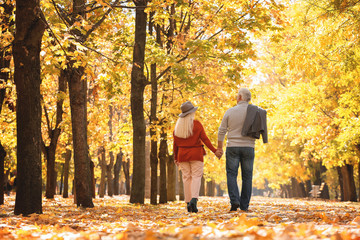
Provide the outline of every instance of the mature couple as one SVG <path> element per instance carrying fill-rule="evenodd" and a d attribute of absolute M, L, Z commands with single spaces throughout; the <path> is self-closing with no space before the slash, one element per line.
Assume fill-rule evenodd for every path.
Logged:
<path fill-rule="evenodd" d="M 237 105 L 227 110 L 222 120 L 218 133 L 218 145 L 217 150 L 210 142 L 201 123 L 195 119 L 195 113 L 197 109 L 191 102 L 187 101 L 181 105 L 181 113 L 175 126 L 174 135 L 174 149 L 175 163 L 181 168 L 183 179 L 185 200 L 188 212 L 198 212 L 197 205 L 203 172 L 203 156 L 205 155 L 204 144 L 220 159 L 223 154 L 223 142 L 227 132 L 226 157 L 226 167 L 228 192 L 230 199 L 231 207 L 230 211 L 235 211 L 239 208 L 244 211 L 248 211 L 249 203 L 251 198 L 255 140 L 260 138 L 261 134 L 265 144 L 267 140 L 266 111 L 263 109 L 248 103 L 251 99 L 251 94 L 249 90 L 245 88 L 240 88 L 236 97 Z M 242 187 L 240 196 L 237 182 L 237 178 L 239 165 L 241 165 Z"/>

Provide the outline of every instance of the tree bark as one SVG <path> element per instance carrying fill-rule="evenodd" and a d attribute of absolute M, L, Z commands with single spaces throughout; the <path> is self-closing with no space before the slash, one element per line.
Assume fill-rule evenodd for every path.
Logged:
<path fill-rule="evenodd" d="M 206 196 L 215 196 L 215 183 L 212 179 L 211 181 L 208 181 L 206 185 Z"/>
<path fill-rule="evenodd" d="M 343 179 L 343 175 L 341 169 L 341 167 L 336 167 L 338 175 L 338 179 L 340 188 L 340 197 L 341 201 L 344 201 L 344 194 Z"/>
<path fill-rule="evenodd" d="M 92 198 L 95 198 L 96 197 L 96 193 L 95 186 L 96 188 L 95 172 L 95 165 L 93 161 L 92 162 L 91 158 L 89 154 L 90 167 L 91 173 L 91 184 L 92 182 L 91 188 Z"/>
<path fill-rule="evenodd" d="M 108 165 L 106 165 L 107 184 L 107 190 L 108 196 L 112 197 L 114 193 L 114 179 L 112 174 L 113 170 L 114 162 L 114 157 L 113 152 L 109 152 L 110 162 Z"/>
<path fill-rule="evenodd" d="M 99 151 L 98 152 L 98 158 L 101 170 L 100 184 L 99 189 L 99 197 L 102 198 L 105 196 L 105 191 L 106 191 L 105 187 L 106 183 L 106 164 L 105 155 L 105 151 L 104 147 L 100 147 Z"/>
<path fill-rule="evenodd" d="M 75 174 L 75 184 L 77 200 L 77 206 L 88 207 L 94 207 L 92 200 L 92 185 L 90 163 L 88 156 L 87 129 L 87 82 L 83 78 L 85 68 L 81 66 L 78 67 L 74 66 L 74 61 L 69 59 L 67 67 L 64 71 L 65 71 L 69 86 L 70 103 L 71 113 L 72 127 Z M 80 18 L 85 19 L 85 12 L 86 0 L 73 0 L 73 10 L 72 19 L 73 23 Z M 72 33 L 85 42 L 84 35 L 74 29 Z M 69 52 L 75 52 L 76 48 L 72 43 L 69 48 Z"/>
<path fill-rule="evenodd" d="M 312 185 L 311 180 L 307 180 L 305 183 L 305 185 L 306 197 L 310 197 L 310 192 L 312 188 Z"/>
<path fill-rule="evenodd" d="M 64 183 L 63 198 L 68 198 L 68 193 L 69 187 L 68 182 L 69 184 L 69 175 L 70 163 L 72 152 L 70 149 L 66 149 L 65 155 L 64 172 Z"/>
<path fill-rule="evenodd" d="M 147 5 L 147 0 L 133 1 L 136 6 L 135 21 L 135 40 L 133 52 L 133 63 L 131 75 L 131 108 L 133 128 L 133 172 L 132 185 L 130 199 L 130 203 L 144 203 L 145 193 L 145 146 L 146 128 L 144 116 L 144 91 L 146 83 L 146 78 L 144 74 L 144 63 L 146 39 L 147 13 L 146 15 L 145 9 Z"/>
<path fill-rule="evenodd" d="M 90 164 L 88 156 L 87 131 L 87 82 L 81 79 L 85 69 L 81 67 L 77 68 L 68 67 L 67 71 L 68 75 L 70 100 L 73 140 L 75 175 L 75 185 L 77 196 L 77 206 L 88 207 L 93 207 L 91 188 L 91 177 Z"/>
<path fill-rule="evenodd" d="M 162 126 L 160 137 L 159 157 L 160 163 L 160 196 L 159 203 L 166 203 L 167 201 L 167 181 L 166 176 L 167 178 L 166 169 L 166 165 L 168 161 L 168 152 L 167 139 L 167 135 L 166 130 Z"/>
<path fill-rule="evenodd" d="M 120 176 L 120 172 L 122 164 L 122 160 L 123 156 L 122 150 L 120 150 L 116 157 L 116 162 L 114 166 L 114 195 L 119 195 L 120 193 L 120 188 L 119 184 Z"/>
<path fill-rule="evenodd" d="M 176 201 L 176 167 L 174 161 L 174 157 L 175 156 L 172 155 L 168 156 L 167 169 L 167 200 L 170 201 Z"/>
<path fill-rule="evenodd" d="M 5 177 L 4 170 L 5 172 L 4 165 L 4 161 L 6 156 L 6 152 L 2 145 L 1 146 L 1 141 L 0 144 L 0 185 L 0 205 L 3 205 L 4 203 L 4 191 L 5 181 Z"/>
<path fill-rule="evenodd" d="M 177 171 L 179 172 L 179 200 L 184 200 L 185 198 L 184 193 L 184 189 L 182 177 L 182 173 L 181 170 Z"/>
<path fill-rule="evenodd" d="M 60 183 L 59 195 L 62 195 L 63 187 L 64 172 L 64 164 L 65 166 L 64 162 L 62 165 L 61 163 L 62 168 L 61 172 Z"/>
<path fill-rule="evenodd" d="M 109 156 L 110 160 L 109 163 L 106 167 L 107 173 L 107 180 L 108 192 L 108 196 L 110 196 L 112 197 L 114 193 L 114 182 L 112 172 L 113 172 L 114 162 L 114 156 L 113 151 L 111 151 L 109 152 Z M 109 129 L 109 142 L 112 143 L 113 141 L 112 121 L 113 117 L 113 108 L 110 104 L 109 109 L 109 119 L 108 123 Z"/>
<path fill-rule="evenodd" d="M 56 178 L 55 161 L 56 149 L 59 137 L 60 137 L 61 131 L 60 125 L 62 121 L 63 106 L 64 98 L 59 98 L 56 104 L 56 122 L 53 130 L 49 119 L 47 122 L 48 131 L 50 139 L 50 144 L 46 147 L 43 140 L 43 151 L 46 158 L 47 164 L 46 194 L 44 195 L 49 199 L 53 199 L 56 192 Z M 66 79 L 62 70 L 58 79 L 58 93 L 66 93 Z M 48 120 L 47 114 L 48 115 L 46 107 L 44 106 L 45 113 Z"/>
<path fill-rule="evenodd" d="M 130 160 L 128 157 L 126 161 L 123 165 L 123 170 L 125 177 L 125 192 L 126 190 L 125 194 L 127 195 L 130 195 L 131 194 L 130 179 Z"/>
<path fill-rule="evenodd" d="M 17 189 L 14 214 L 19 214 L 28 215 L 32 213 L 42 213 L 42 176 L 41 172 L 42 168 L 41 159 L 41 105 L 40 86 L 41 82 L 40 69 L 40 54 L 42 37 L 45 29 L 45 25 L 40 16 L 41 13 L 39 0 L 16 0 L 16 32 L 14 41 L 13 52 L 15 68 L 15 73 L 14 78 L 16 86 L 17 96 L 17 112 L 16 116 L 17 120 Z"/>
<path fill-rule="evenodd" d="M 324 183 L 325 184 L 321 192 L 320 197 L 320 198 L 325 199 L 330 199 L 329 187 L 328 186 L 325 182 L 324 178 L 322 177 L 321 179 L 322 183 Z M 327 170 L 327 168 L 322 164 L 322 160 L 320 163 L 320 168 L 321 176 L 323 176 L 324 176 Z"/>
<path fill-rule="evenodd" d="M 201 181 L 201 183 L 199 195 L 201 196 L 205 196 L 205 180 L 204 176 L 202 176 Z"/>
<path fill-rule="evenodd" d="M 224 192 L 221 188 L 220 184 L 216 184 L 216 196 L 223 196 L 224 194 Z"/>
<path fill-rule="evenodd" d="M 158 182 L 157 184 L 158 170 L 158 154 L 157 150 L 158 144 L 156 127 L 157 121 L 157 103 L 158 85 L 157 81 L 156 68 L 157 68 L 156 63 L 152 63 L 150 67 L 151 85 L 151 95 L 150 118 L 150 137 L 151 141 L 150 146 L 150 159 L 151 177 L 150 204 L 157 205 L 157 197 L 158 193 L 157 188 Z M 154 24 L 152 16 L 153 16 L 153 12 L 150 16 L 149 27 L 149 34 L 153 36 L 153 30 Z"/>
<path fill-rule="evenodd" d="M 341 167 L 341 170 L 343 178 L 344 199 L 344 201 L 351 201 L 355 202 L 357 201 L 356 188 L 355 184 L 354 175 L 353 165 L 347 164 L 345 164 L 345 165 Z"/>

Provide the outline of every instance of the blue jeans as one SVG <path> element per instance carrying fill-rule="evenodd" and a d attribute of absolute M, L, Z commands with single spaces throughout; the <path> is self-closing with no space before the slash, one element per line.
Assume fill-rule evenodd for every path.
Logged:
<path fill-rule="evenodd" d="M 254 152 L 254 148 L 250 147 L 226 147 L 226 161 L 227 183 L 228 191 L 230 199 L 230 203 L 240 205 L 240 210 L 246 210 L 248 209 L 252 191 L 252 186 L 253 166 L 255 154 Z M 240 164 L 241 166 L 242 185 L 241 194 L 240 198 L 237 182 L 238 170 Z"/>

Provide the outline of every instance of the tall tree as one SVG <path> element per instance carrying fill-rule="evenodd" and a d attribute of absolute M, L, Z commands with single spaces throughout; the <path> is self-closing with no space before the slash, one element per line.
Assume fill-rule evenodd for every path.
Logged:
<path fill-rule="evenodd" d="M 72 152 L 71 150 L 67 148 L 65 154 L 64 172 L 64 183 L 63 198 L 68 198 L 68 194 L 69 184 L 68 185 L 69 179 L 69 175 L 70 163 Z"/>
<path fill-rule="evenodd" d="M 151 83 L 151 96 L 150 119 L 150 136 L 151 142 L 150 149 L 150 153 L 151 183 L 150 204 L 157 204 L 158 174 L 158 153 L 157 126 L 156 128 L 157 120 L 157 106 L 158 84 L 156 72 L 157 67 L 156 62 L 151 64 L 150 71 L 152 72 L 150 73 Z M 149 31 L 150 37 L 153 33 L 154 27 L 156 28 L 156 37 L 157 41 L 161 46 L 161 40 L 159 26 L 154 24 L 153 17 L 154 12 L 150 16 L 149 27 Z"/>
<path fill-rule="evenodd" d="M 119 195 L 120 193 L 120 188 L 119 183 L 120 177 L 120 173 L 122 165 L 123 153 L 121 149 L 120 148 L 120 152 L 116 155 L 116 161 L 114 167 L 114 195 Z"/>
<path fill-rule="evenodd" d="M 113 196 L 114 192 L 114 185 L 113 170 L 115 158 L 114 160 L 114 154 L 112 150 L 110 150 L 109 153 L 110 162 L 106 166 L 107 176 L 107 180 L 108 196 Z M 109 140 L 111 146 L 113 143 L 113 129 L 112 125 L 113 113 L 113 107 L 111 104 L 109 107 L 109 119 L 108 123 L 109 129 Z"/>
<path fill-rule="evenodd" d="M 20 214 L 27 215 L 33 213 L 42 213 L 42 176 L 41 172 L 42 168 L 41 159 L 41 103 L 40 86 L 41 82 L 40 71 L 40 55 L 42 38 L 45 28 L 45 22 L 41 19 L 40 0 L 16 0 L 16 19 L 15 17 L 16 32 L 14 41 L 13 52 L 15 68 L 15 73 L 14 77 L 16 86 L 17 96 L 17 189 L 15 205 L 15 214 Z"/>
<path fill-rule="evenodd" d="M 98 160 L 101 170 L 101 174 L 99 190 L 99 197 L 102 198 L 106 195 L 105 194 L 106 188 L 105 190 L 106 184 L 106 162 L 105 153 L 105 149 L 103 146 L 99 148 L 98 153 Z"/>
<path fill-rule="evenodd" d="M 164 127 L 161 128 L 160 139 L 159 153 L 160 171 L 160 188 L 159 192 L 160 196 L 159 203 L 167 203 L 167 164 L 169 156 L 168 150 L 167 139 L 167 133 Z"/>
<path fill-rule="evenodd" d="M 87 130 L 87 85 L 86 81 L 82 79 L 84 72 L 84 67 L 82 66 L 77 67 L 73 66 L 74 61 L 70 61 L 69 66 L 65 71 L 68 79 L 69 87 L 72 126 L 73 134 L 74 161 L 75 169 L 75 186 L 77 195 L 77 205 L 85 207 L 93 207 L 91 188 L 91 180 L 90 163 L 88 157 Z M 85 18 L 85 0 L 73 0 L 73 15 L 76 18 Z M 74 52 L 76 47 L 72 44 L 70 51 Z"/>
<path fill-rule="evenodd" d="M 145 11 L 147 4 L 147 0 L 133 0 L 136 7 L 135 22 L 135 38 L 133 54 L 133 62 L 131 76 L 131 107 L 133 130 L 133 174 L 130 198 L 130 203 L 144 203 L 145 191 L 145 148 L 146 126 L 144 116 L 144 91 L 147 81 L 144 72 L 145 47 L 146 41 L 147 14 Z"/>
<path fill-rule="evenodd" d="M 55 193 L 56 189 L 56 180 L 55 163 L 55 159 L 57 144 L 61 133 L 61 129 L 60 125 L 62 121 L 63 108 L 64 96 L 66 92 L 66 79 L 62 70 L 58 79 L 58 97 L 56 105 L 56 118 L 54 128 L 51 124 L 52 122 L 49 117 L 47 108 L 44 103 L 44 111 L 46 118 L 47 125 L 48 135 L 50 139 L 50 144 L 46 146 L 45 141 L 42 141 L 42 148 L 47 162 L 46 195 L 45 193 L 46 198 L 50 199 L 54 198 Z"/>

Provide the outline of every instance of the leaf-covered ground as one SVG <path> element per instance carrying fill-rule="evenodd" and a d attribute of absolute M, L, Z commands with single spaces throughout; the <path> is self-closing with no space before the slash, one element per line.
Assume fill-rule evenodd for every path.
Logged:
<path fill-rule="evenodd" d="M 13 214 L 15 196 L 5 198 L 5 205 L 0 206 L 0 239 L 146 239 L 150 240 L 159 239 L 240 239 L 248 240 L 257 239 L 265 240 L 270 239 L 329 239 L 333 240 L 350 239 L 360 239 L 360 205 L 356 203 L 298 199 L 287 199 L 252 197 L 251 212 L 229 212 L 228 197 L 201 197 L 198 204 L 199 213 L 187 213 L 183 202 L 173 202 L 156 206 L 148 204 L 142 205 L 129 204 L 128 196 L 107 197 L 94 200 L 96 207 L 91 209 L 83 209 L 75 207 L 72 198 L 66 199 L 58 197 L 53 200 L 43 200 L 43 215 L 34 214 L 28 217 L 17 216 Z"/>

